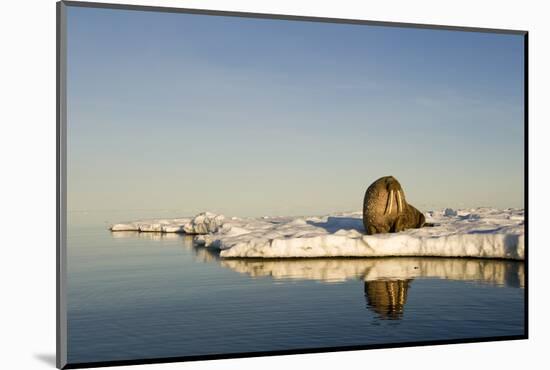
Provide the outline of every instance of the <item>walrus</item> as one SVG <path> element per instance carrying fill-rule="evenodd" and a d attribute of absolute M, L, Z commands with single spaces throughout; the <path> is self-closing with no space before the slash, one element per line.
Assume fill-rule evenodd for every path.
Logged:
<path fill-rule="evenodd" d="M 408 229 L 435 225 L 426 223 L 425 216 L 417 209 L 413 206 L 407 203 L 404 192 L 399 182 L 392 176 L 386 176 L 377 180 L 369 186 L 365 194 L 363 208 L 363 223 L 367 234 L 370 235 L 379 233 L 398 232 Z"/>

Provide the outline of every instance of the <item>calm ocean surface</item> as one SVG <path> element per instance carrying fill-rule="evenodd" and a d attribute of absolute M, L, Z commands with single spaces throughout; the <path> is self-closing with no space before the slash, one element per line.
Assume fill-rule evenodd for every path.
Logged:
<path fill-rule="evenodd" d="M 68 246 L 68 362 L 73 363 L 295 349 L 514 335 L 524 334 L 524 291 L 523 263 L 506 261 L 418 258 L 282 260 L 222 260 L 214 253 L 193 247 L 190 236 L 143 233 L 112 233 L 107 230 L 108 223 L 131 219 L 97 215 L 69 213 Z"/>

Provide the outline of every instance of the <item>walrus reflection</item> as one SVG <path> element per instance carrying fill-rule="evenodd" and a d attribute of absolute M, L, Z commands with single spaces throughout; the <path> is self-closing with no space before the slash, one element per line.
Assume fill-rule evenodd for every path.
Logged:
<path fill-rule="evenodd" d="M 396 320 L 401 319 L 404 309 L 406 303 L 408 290 L 412 279 L 405 280 L 385 280 L 365 281 L 364 286 L 364 291 L 367 302 L 367 307 L 377 313 L 381 319 L 390 320 Z"/>
<path fill-rule="evenodd" d="M 401 185 L 394 176 L 386 176 L 377 180 L 369 186 L 365 194 L 363 206 L 363 223 L 366 233 L 369 235 L 380 233 L 398 232 L 413 228 L 418 228 L 435 225 L 426 223 L 425 216 L 417 209 L 408 203 Z"/>

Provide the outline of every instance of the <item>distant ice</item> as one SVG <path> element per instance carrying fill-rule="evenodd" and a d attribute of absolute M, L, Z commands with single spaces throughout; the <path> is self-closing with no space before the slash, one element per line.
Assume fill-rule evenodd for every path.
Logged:
<path fill-rule="evenodd" d="M 437 226 L 389 234 L 365 235 L 360 212 L 345 213 L 318 217 L 264 217 L 256 219 L 234 217 L 227 219 L 222 216 L 206 212 L 191 218 L 143 221 L 113 225 L 111 231 L 183 232 L 195 235 L 195 245 L 219 249 L 221 257 L 277 258 L 300 257 L 308 258 L 323 257 L 359 257 L 414 256 L 501 258 L 524 260 L 524 211 L 520 209 L 504 209 L 482 208 L 455 210 L 448 208 L 440 211 L 429 211 L 425 213 L 427 221 Z"/>
<path fill-rule="evenodd" d="M 203 212 L 191 218 L 165 219 L 157 219 L 116 224 L 112 225 L 110 229 L 112 231 L 128 231 L 151 232 L 174 233 L 199 234 L 205 234 L 217 232 L 219 227 L 224 224 L 224 216 L 208 212 Z"/>
<path fill-rule="evenodd" d="M 456 216 L 457 216 L 457 211 L 453 210 L 455 209 L 450 208 L 446 208 L 444 211 L 444 215 L 449 217 Z"/>

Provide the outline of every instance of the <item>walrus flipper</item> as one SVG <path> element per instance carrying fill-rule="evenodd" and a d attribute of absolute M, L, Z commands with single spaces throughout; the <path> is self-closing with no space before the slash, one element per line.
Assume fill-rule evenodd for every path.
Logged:
<path fill-rule="evenodd" d="M 396 219 L 394 224 L 390 230 L 390 232 L 394 232 L 395 233 L 404 231 L 408 229 L 415 228 L 417 228 L 416 227 L 410 224 L 410 221 L 405 213 L 401 215 L 398 215 Z"/>
<path fill-rule="evenodd" d="M 393 190 L 390 190 L 387 200 L 387 203 L 386 208 L 384 214 L 388 214 L 390 213 L 393 206 L 393 194 L 394 194 Z"/>

